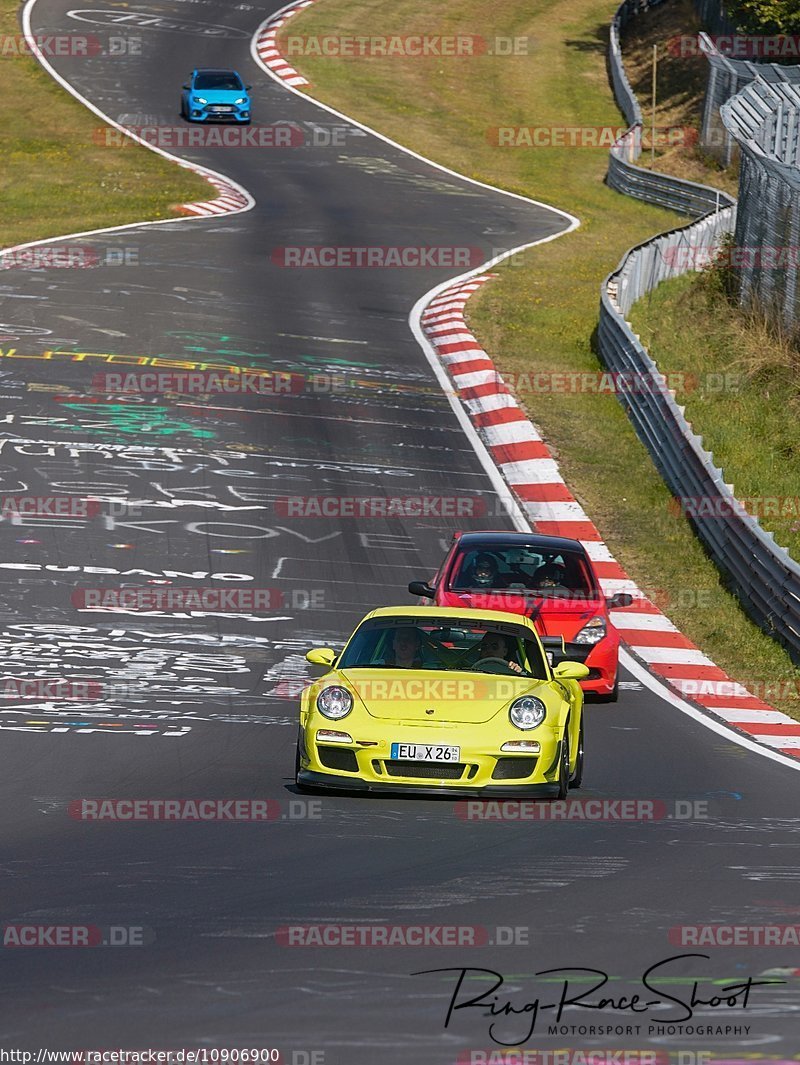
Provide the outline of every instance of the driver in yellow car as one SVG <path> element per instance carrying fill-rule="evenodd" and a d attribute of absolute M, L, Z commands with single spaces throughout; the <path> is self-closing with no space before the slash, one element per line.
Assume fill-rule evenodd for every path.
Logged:
<path fill-rule="evenodd" d="M 468 651 L 461 660 L 464 665 L 472 665 L 484 659 L 493 658 L 503 660 L 513 672 L 522 673 L 522 667 L 513 658 L 509 649 L 507 638 L 499 633 L 487 632 L 476 646 Z"/>

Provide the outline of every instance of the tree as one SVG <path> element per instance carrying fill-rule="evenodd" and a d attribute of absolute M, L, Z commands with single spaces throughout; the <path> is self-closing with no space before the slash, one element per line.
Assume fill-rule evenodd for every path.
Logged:
<path fill-rule="evenodd" d="M 728 16 L 740 30 L 749 33 L 796 34 L 800 33 L 800 0 L 729 0 L 726 6 Z"/>

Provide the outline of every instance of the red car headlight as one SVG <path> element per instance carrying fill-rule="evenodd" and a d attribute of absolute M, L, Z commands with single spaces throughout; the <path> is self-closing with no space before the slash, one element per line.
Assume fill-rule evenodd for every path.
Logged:
<path fill-rule="evenodd" d="M 607 624 L 606 619 L 600 616 L 595 616 L 581 629 L 571 642 L 587 645 L 595 645 L 607 635 Z"/>

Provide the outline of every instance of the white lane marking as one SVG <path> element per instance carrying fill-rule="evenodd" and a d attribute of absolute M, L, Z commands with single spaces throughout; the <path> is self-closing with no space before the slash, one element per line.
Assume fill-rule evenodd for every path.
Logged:
<path fill-rule="evenodd" d="M 610 614 L 611 620 L 617 629 L 622 630 L 652 631 L 678 633 L 680 631 L 665 615 L 653 613 L 646 613 L 630 612 L 622 610 L 612 610 Z"/>
<path fill-rule="evenodd" d="M 549 484 L 562 483 L 559 473 L 557 461 L 551 458 L 539 458 L 501 463 L 500 467 L 507 482 L 512 485 L 541 484 Z"/>
<path fill-rule="evenodd" d="M 784 755 L 752 740 L 741 733 L 730 729 L 724 724 L 711 717 L 704 711 L 686 702 L 659 681 L 626 650 L 622 649 L 620 653 L 620 664 L 645 686 L 676 709 L 711 731 L 723 737 L 730 742 L 796 771 L 800 771 L 800 763 L 793 757 Z"/>
<path fill-rule="evenodd" d="M 711 707 L 713 713 L 732 723 L 761 723 L 765 724 L 772 723 L 784 724 L 787 716 L 778 711 L 730 707 Z"/>
<path fill-rule="evenodd" d="M 369 344 L 369 341 L 363 340 L 356 340 L 344 338 L 338 338 L 298 335 L 300 334 L 282 333 L 278 332 L 277 335 L 283 337 L 317 341 L 332 343 L 346 344 L 365 345 Z"/>
<path fill-rule="evenodd" d="M 528 421 L 511 394 L 502 393 L 471 400 L 467 400 L 465 406 L 471 414 L 489 413 L 502 409 L 515 409 L 517 417 L 512 420 Z M 453 391 L 448 378 L 447 391 Z"/>
<path fill-rule="evenodd" d="M 460 389 L 475 387 L 479 385 L 490 384 L 496 382 L 497 376 L 495 370 L 482 370 L 462 374 L 454 373 L 453 376 L 456 386 Z"/>
<path fill-rule="evenodd" d="M 545 522 L 576 522 L 589 523 L 589 518 L 579 503 L 570 501 L 557 502 L 547 501 L 532 501 L 525 504 L 525 508 L 530 518 L 534 523 Z"/>
<path fill-rule="evenodd" d="M 628 578 L 605 578 L 601 577 L 597 579 L 602 591 L 609 597 L 621 592 L 629 594 L 635 598 L 645 598 L 644 594 L 632 579 Z"/>
<path fill-rule="evenodd" d="M 580 542 L 593 562 L 611 562 L 616 563 L 617 560 L 614 558 L 605 542 L 597 541 L 581 540 Z"/>
<path fill-rule="evenodd" d="M 519 422 L 501 423 L 494 426 L 487 426 L 483 431 L 484 438 L 490 446 L 501 446 L 513 443 L 528 442 L 540 442 L 542 438 L 530 422 Z"/>
<path fill-rule="evenodd" d="M 702 666 L 717 669 L 716 664 L 698 649 L 694 648 L 643 646 L 636 645 L 636 652 L 641 658 L 651 663 Z"/>

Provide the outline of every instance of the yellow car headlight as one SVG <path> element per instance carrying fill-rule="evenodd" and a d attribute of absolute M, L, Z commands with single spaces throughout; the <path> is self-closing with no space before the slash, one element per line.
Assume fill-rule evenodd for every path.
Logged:
<path fill-rule="evenodd" d="M 346 688 L 336 685 L 329 685 L 321 690 L 317 697 L 316 704 L 318 709 L 323 716 L 332 720 L 338 720 L 344 718 L 351 712 L 353 705 L 353 699 L 351 694 Z"/>
<path fill-rule="evenodd" d="M 519 729 L 528 730 L 536 728 L 544 721 L 547 711 L 545 704 L 540 699 L 530 696 L 525 696 L 514 701 L 509 708 L 509 717 L 512 724 Z"/>

